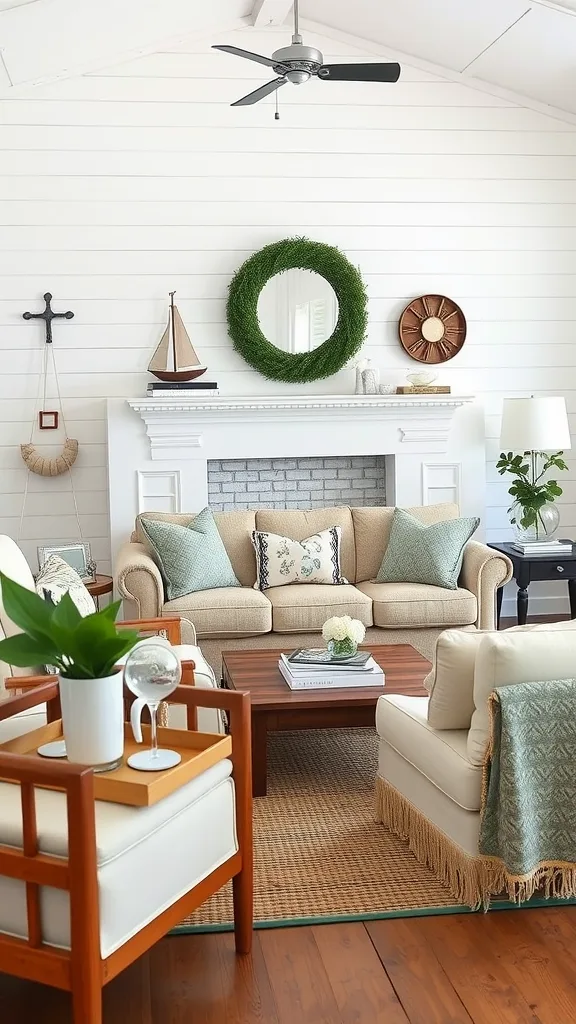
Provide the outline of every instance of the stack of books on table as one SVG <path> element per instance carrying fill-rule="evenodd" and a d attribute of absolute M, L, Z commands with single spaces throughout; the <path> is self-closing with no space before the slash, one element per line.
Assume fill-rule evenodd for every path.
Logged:
<path fill-rule="evenodd" d="M 570 540 L 551 540 L 549 541 L 540 541 L 529 542 L 513 541 L 513 547 L 524 555 L 552 554 L 556 555 L 569 554 L 573 551 L 573 542 Z"/>
<path fill-rule="evenodd" d="M 216 382 L 195 381 L 183 382 L 159 382 L 149 382 L 147 386 L 147 395 L 150 397 L 169 397 L 173 398 L 190 397 L 215 397 L 219 395 L 219 389 Z"/>
<path fill-rule="evenodd" d="M 300 649 L 289 655 L 281 654 L 279 661 L 280 672 L 290 688 L 295 690 L 324 688 L 383 687 L 385 683 L 384 672 L 369 652 L 359 652 L 347 659 L 334 659 L 326 649 Z"/>

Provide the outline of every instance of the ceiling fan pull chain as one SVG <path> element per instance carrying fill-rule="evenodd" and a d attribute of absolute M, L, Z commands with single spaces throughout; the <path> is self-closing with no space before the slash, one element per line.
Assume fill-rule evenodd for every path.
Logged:
<path fill-rule="evenodd" d="M 276 92 L 275 95 L 275 112 L 274 116 L 275 120 L 280 120 L 279 107 L 279 101 L 278 92 Z"/>

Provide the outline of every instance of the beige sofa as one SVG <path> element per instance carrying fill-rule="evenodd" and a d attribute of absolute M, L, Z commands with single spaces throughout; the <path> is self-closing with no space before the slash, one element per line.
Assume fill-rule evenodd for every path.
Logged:
<path fill-rule="evenodd" d="M 446 627 L 494 628 L 495 591 L 511 577 L 511 564 L 506 557 L 473 540 L 466 545 L 458 589 L 450 590 L 419 584 L 374 582 L 388 542 L 394 508 L 390 507 L 331 507 L 306 511 L 261 509 L 214 513 L 216 522 L 241 588 L 225 588 L 202 591 L 166 602 L 162 578 L 138 521 L 130 541 L 120 549 L 115 566 L 115 584 L 126 604 L 125 615 L 143 617 L 179 615 L 193 623 L 205 657 L 218 673 L 223 649 L 312 646 L 321 643 L 321 625 L 331 615 L 348 614 L 361 620 L 367 628 L 367 643 L 410 643 L 431 658 L 437 636 Z M 269 531 L 301 540 L 333 525 L 342 527 L 341 558 L 343 575 L 351 582 L 345 586 L 301 584 L 272 588 L 262 592 L 254 589 L 256 570 L 251 534 L 254 529 Z M 455 504 L 443 504 L 409 509 L 424 523 L 430 524 L 455 518 L 460 514 Z M 146 513 L 147 517 L 188 525 L 196 513 L 183 514 Z M 185 622 L 182 641 L 187 642 Z"/>

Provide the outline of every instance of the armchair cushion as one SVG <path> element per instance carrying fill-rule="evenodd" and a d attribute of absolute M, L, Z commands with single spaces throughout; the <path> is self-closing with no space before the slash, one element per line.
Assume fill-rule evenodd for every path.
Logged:
<path fill-rule="evenodd" d="M 465 730 L 447 730 L 437 733 L 427 722 L 428 698 L 399 695 L 384 695 L 378 699 L 376 715 L 376 727 L 381 738 L 443 793 L 466 811 L 478 811 L 480 807 L 482 776 L 482 768 L 470 763 L 467 756 L 466 741 L 467 734 Z"/>
<path fill-rule="evenodd" d="M 432 670 L 423 682 L 430 693 L 428 712 L 428 722 L 431 727 L 438 730 L 451 729 L 469 729 L 475 708 L 474 701 L 474 669 L 477 654 L 481 640 L 487 634 L 477 631 L 452 629 L 444 631 L 437 639 Z"/>
<path fill-rule="evenodd" d="M 235 826 L 234 785 L 231 777 L 231 761 L 220 762 L 151 807 L 140 808 L 100 801 L 95 803 L 100 919 L 101 954 L 104 959 L 237 851 L 238 845 Z M 40 852 L 67 857 L 67 822 L 65 796 L 57 791 L 36 789 L 36 810 Z M 67 892 L 49 888 L 41 888 L 41 907 L 45 941 L 67 948 L 70 944 L 69 901 Z M 23 937 L 26 933 L 26 899 L 24 883 L 0 875 L 0 931 Z M 16 847 L 22 846 L 22 826 L 19 785 L 0 784 L 0 844 Z"/>
<path fill-rule="evenodd" d="M 474 595 L 463 589 L 451 590 L 423 584 L 405 583 L 381 583 L 365 582 L 357 585 L 357 589 L 367 596 L 373 603 L 373 613 L 374 625 L 384 628 L 407 628 L 466 626 L 476 623 L 477 605 Z"/>
<path fill-rule="evenodd" d="M 525 631 L 506 631 L 499 633 L 489 633 L 483 636 L 477 652 L 474 675 L 474 709 L 467 744 L 468 757 L 473 764 L 483 765 L 489 739 L 489 720 L 488 697 L 495 688 L 524 682 L 533 682 L 574 677 L 576 660 L 576 635 L 573 630 L 529 630 Z"/>

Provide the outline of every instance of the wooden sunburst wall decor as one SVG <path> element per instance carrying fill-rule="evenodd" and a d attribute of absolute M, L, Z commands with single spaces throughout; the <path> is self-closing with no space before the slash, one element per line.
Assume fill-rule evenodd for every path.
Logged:
<path fill-rule="evenodd" d="M 453 358 L 463 346 L 466 335 L 466 320 L 460 307 L 448 297 L 439 295 L 425 295 L 412 300 L 405 308 L 399 320 L 399 335 L 402 346 L 411 358 L 424 363 L 433 364 L 444 362 Z"/>

